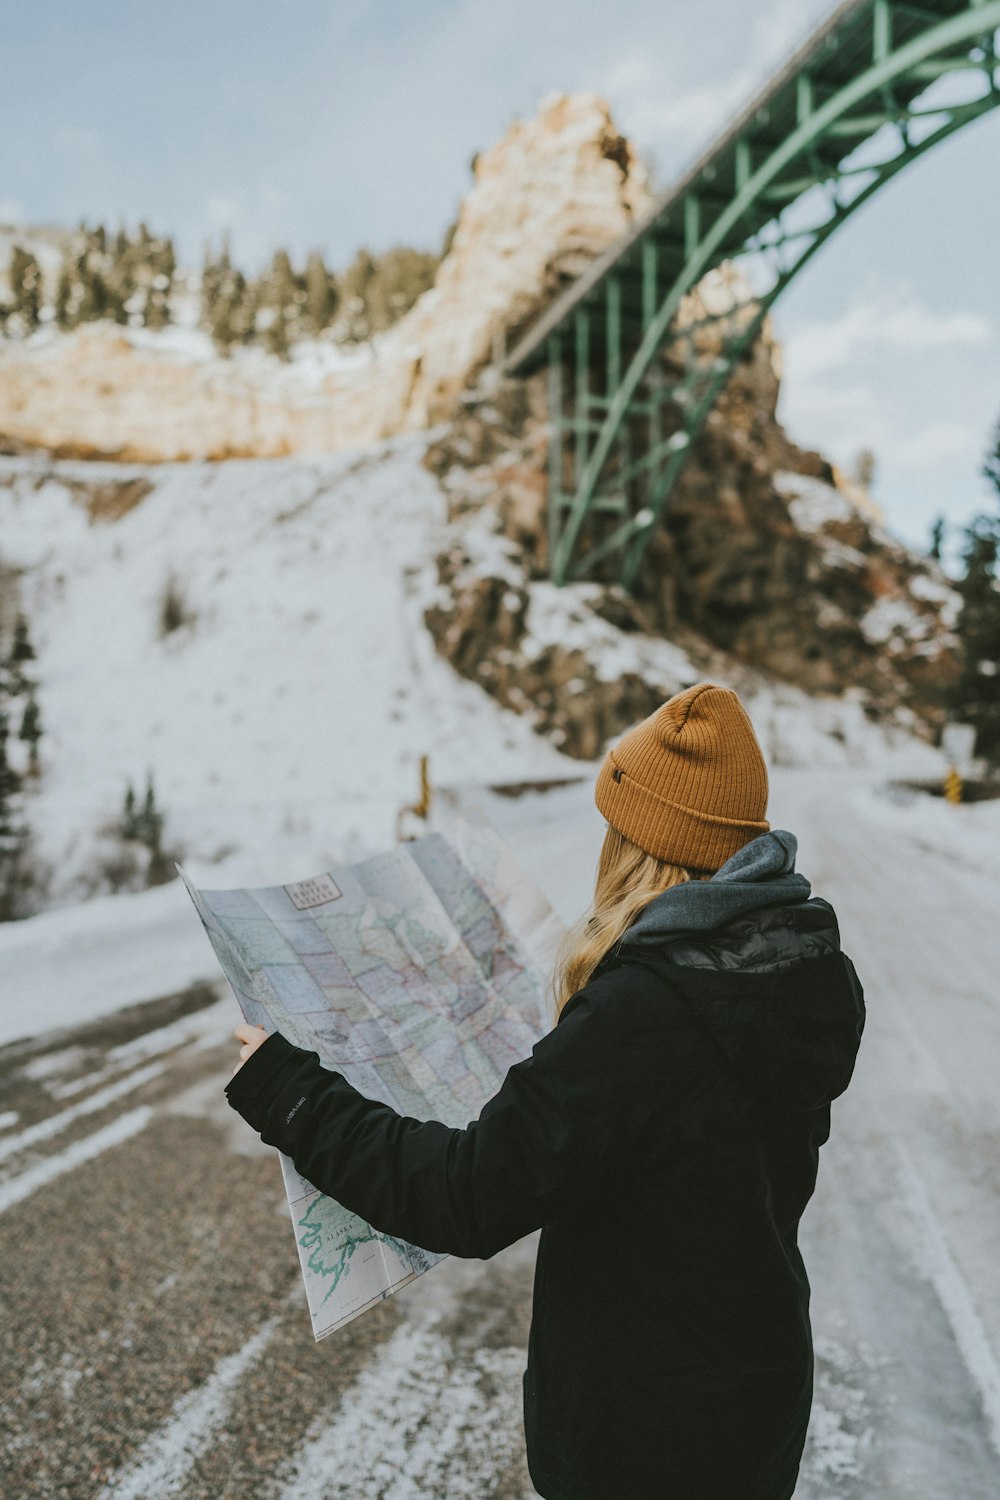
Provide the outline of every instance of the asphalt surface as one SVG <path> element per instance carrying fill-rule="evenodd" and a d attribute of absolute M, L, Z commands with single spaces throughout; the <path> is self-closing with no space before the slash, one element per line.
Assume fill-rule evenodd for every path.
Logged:
<path fill-rule="evenodd" d="M 229 1107 L 223 1093 L 239 1044 L 227 1039 L 238 1019 L 233 1003 L 206 989 L 138 1007 L 101 1023 L 3 1049 L 0 1059 L 3 1110 L 20 1113 L 15 1128 L 0 1132 L 0 1154 L 15 1139 L 29 1142 L 1 1160 L 0 1311 L 3 1326 L 0 1491 L 5 1500 L 115 1496 L 245 1500 L 293 1493 L 298 1497 L 516 1497 L 533 1494 L 523 1462 L 519 1395 L 534 1257 L 530 1239 L 486 1264 L 450 1261 L 319 1344 L 313 1342 L 277 1158 Z M 105 1139 L 101 1154 L 79 1160 L 88 1142 Z M 45 1139 L 46 1121 L 67 1122 Z"/>
<path fill-rule="evenodd" d="M 531 1237 L 487 1263 L 448 1261 L 318 1345 L 313 1343 L 277 1157 L 229 1107 L 222 1092 L 236 1059 L 234 1002 L 207 985 L 0 1050 L 0 1495 L 5 1500 L 293 1500 L 521 1500 L 533 1494 L 524 1465 L 520 1399 L 534 1254 Z M 856 778 L 782 771 L 775 776 L 773 824 L 800 830 L 800 865 L 839 912 L 842 935 L 866 986 L 870 1016 L 855 1081 L 835 1107 L 832 1141 L 823 1149 L 818 1192 L 803 1221 L 802 1243 L 812 1282 L 818 1372 L 813 1421 L 796 1500 L 991 1500 L 1000 1496 L 1000 1138 L 997 868 L 877 818 L 856 796 Z M 507 836 L 537 853 L 536 878 L 592 868 L 582 789 L 509 806 Z"/>

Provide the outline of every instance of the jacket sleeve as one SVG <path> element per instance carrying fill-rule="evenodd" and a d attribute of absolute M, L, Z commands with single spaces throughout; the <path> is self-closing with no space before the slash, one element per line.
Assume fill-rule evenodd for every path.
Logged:
<path fill-rule="evenodd" d="M 530 1056 L 509 1070 L 501 1087 L 466 1128 L 450 1128 L 437 1121 L 419 1122 L 360 1094 L 339 1073 L 323 1068 L 316 1053 L 293 1046 L 281 1033 L 272 1033 L 225 1086 L 229 1102 L 266 1141 L 287 1155 L 305 1179 L 385 1233 L 430 1251 L 485 1259 L 540 1226 L 583 1191 L 597 1191 L 606 1171 L 610 1123 L 606 1117 L 609 1072 L 614 1069 L 602 1010 L 581 991 L 555 1028 L 537 1043 Z"/>

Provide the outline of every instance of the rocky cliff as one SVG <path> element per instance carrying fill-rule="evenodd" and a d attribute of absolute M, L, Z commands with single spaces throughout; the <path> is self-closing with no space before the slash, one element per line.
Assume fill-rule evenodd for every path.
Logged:
<path fill-rule="evenodd" d="M 434 285 L 394 327 L 363 348 L 341 353 L 327 345 L 289 367 L 258 352 L 227 360 L 208 353 L 192 358 L 197 342 L 172 329 L 160 337 L 138 336 L 111 324 L 87 324 L 68 336 L 44 331 L 21 344 L 0 342 L 0 433 L 8 442 L 44 446 L 66 456 L 112 456 L 142 462 L 338 451 L 431 425 L 448 416 L 473 372 L 502 352 L 503 340 L 527 324 L 545 301 L 621 234 L 651 199 L 646 175 L 630 144 L 615 130 L 607 104 L 594 93 L 549 96 L 534 120 L 514 123 L 501 141 L 476 157 L 473 186 L 462 204 L 456 230 Z"/>
<path fill-rule="evenodd" d="M 471 398 L 426 457 L 449 498 L 450 535 L 437 563 L 441 590 L 425 617 L 442 653 L 505 704 L 529 714 L 569 754 L 590 759 L 610 736 L 686 684 L 685 671 L 654 649 L 666 639 L 703 673 L 752 693 L 771 678 L 831 697 L 850 691 L 873 721 L 894 721 L 932 738 L 942 720 L 941 689 L 954 673 L 958 595 L 938 563 L 905 547 L 888 532 L 868 494 L 817 453 L 796 447 L 775 418 L 781 365 L 768 324 L 756 345 L 739 367 L 696 444 L 647 555 L 633 596 L 609 580 L 555 587 L 547 581 L 545 455 L 548 431 L 543 377 L 495 385 L 489 395 Z"/>
<path fill-rule="evenodd" d="M 957 596 L 936 564 L 907 550 L 886 531 L 870 498 L 819 455 L 793 445 L 776 420 L 781 358 L 767 323 L 708 420 L 646 557 L 634 598 L 603 581 L 557 590 L 546 581 L 546 403 L 542 377 L 511 383 L 498 375 L 501 353 L 566 281 L 579 274 L 651 201 L 646 174 L 598 95 L 551 95 L 533 121 L 517 123 L 475 162 L 475 178 L 435 285 L 387 334 L 348 354 L 327 349 L 284 367 L 268 356 L 193 359 L 180 330 L 140 337 L 103 324 L 0 347 L 0 429 L 9 447 L 38 444 L 71 456 L 115 455 L 148 462 L 199 457 L 263 456 L 364 447 L 408 430 L 443 428 L 427 459 L 448 497 L 449 533 L 437 560 L 438 591 L 425 616 L 439 650 L 452 664 L 574 756 L 594 756 L 606 739 L 684 683 L 691 666 L 749 689 L 762 674 L 822 694 L 854 693 L 872 718 L 892 716 L 930 736 L 940 719 L 940 690 L 953 671 Z M 680 316 L 694 319 L 737 272 L 723 266 L 687 299 Z"/>

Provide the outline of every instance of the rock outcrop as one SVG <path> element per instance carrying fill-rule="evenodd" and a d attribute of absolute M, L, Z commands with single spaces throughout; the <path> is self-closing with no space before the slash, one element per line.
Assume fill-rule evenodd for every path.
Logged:
<path fill-rule="evenodd" d="M 782 361 L 767 321 L 708 418 L 646 555 L 634 598 L 608 579 L 557 590 L 547 581 L 546 466 L 548 419 L 543 376 L 513 383 L 499 378 L 500 356 L 545 304 L 627 228 L 652 200 L 645 172 L 597 94 L 550 95 L 533 121 L 517 123 L 475 162 L 475 178 L 435 284 L 399 323 L 368 346 L 288 367 L 260 354 L 192 359 L 179 335 L 137 337 L 105 324 L 0 347 L 0 429 L 8 445 L 39 444 L 67 456 L 115 456 L 145 461 L 275 455 L 362 447 L 411 429 L 444 428 L 426 458 L 448 496 L 449 534 L 437 560 L 439 586 L 425 618 L 442 655 L 571 754 L 591 758 L 608 738 L 684 684 L 693 668 L 732 682 L 764 673 L 817 694 L 859 693 L 871 718 L 893 717 L 931 734 L 941 717 L 942 688 L 954 672 L 957 596 L 939 567 L 889 536 L 870 497 L 820 456 L 794 446 L 776 419 Z M 699 359 L 717 355 L 703 313 L 746 298 L 736 269 L 713 270 L 682 304 L 680 319 L 699 325 L 694 340 Z M 94 520 L 123 512 L 142 495 L 112 488 L 91 508 Z M 678 347 L 661 352 L 665 367 L 678 359 Z"/>
<path fill-rule="evenodd" d="M 20 344 L 0 344 L 0 435 L 71 457 L 110 456 L 142 462 L 331 451 L 352 448 L 445 420 L 474 372 L 502 353 L 502 343 L 528 323 L 544 302 L 620 235 L 651 200 L 646 174 L 629 143 L 615 130 L 606 102 L 590 92 L 548 97 L 534 120 L 514 123 L 500 142 L 477 156 L 473 186 L 463 203 L 451 245 L 432 287 L 399 323 L 369 345 L 299 370 L 253 351 L 250 358 L 192 358 L 182 338 L 135 338 L 113 324 L 88 324 L 68 335 L 43 334 Z"/>
<path fill-rule="evenodd" d="M 871 720 L 893 721 L 932 738 L 943 718 L 942 689 L 954 674 L 958 594 L 936 562 L 907 548 L 886 531 L 868 494 L 817 454 L 793 445 L 775 418 L 781 365 L 768 325 L 739 367 L 696 444 L 647 554 L 633 597 L 609 580 L 556 588 L 547 581 L 546 481 L 547 414 L 543 378 L 503 383 L 480 401 L 471 401 L 426 456 L 448 496 L 450 535 L 438 559 L 439 593 L 425 617 L 443 655 L 508 706 L 531 714 L 539 728 L 570 754 L 590 759 L 603 742 L 685 684 L 690 666 L 749 690 L 763 674 L 820 695 L 856 694 Z"/>

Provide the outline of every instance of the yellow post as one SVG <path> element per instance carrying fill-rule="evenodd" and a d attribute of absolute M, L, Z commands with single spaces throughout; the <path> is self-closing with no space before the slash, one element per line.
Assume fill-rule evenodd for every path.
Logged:
<path fill-rule="evenodd" d="M 944 781 L 944 797 L 950 804 L 959 804 L 962 800 L 962 793 L 963 789 L 961 777 L 956 767 L 952 766 L 946 775 Z"/>
<path fill-rule="evenodd" d="M 419 764 L 420 774 L 420 797 L 416 803 L 402 807 L 397 814 L 396 825 L 397 840 L 401 841 L 414 839 L 417 834 L 404 832 L 406 814 L 415 815 L 425 823 L 430 809 L 432 795 L 429 774 L 429 757 L 425 754 L 420 756 Z"/>
<path fill-rule="evenodd" d="M 420 783 L 421 789 L 420 800 L 414 810 L 421 818 L 426 818 L 430 808 L 431 798 L 431 790 L 429 776 L 429 757 L 424 753 L 420 758 Z"/>

